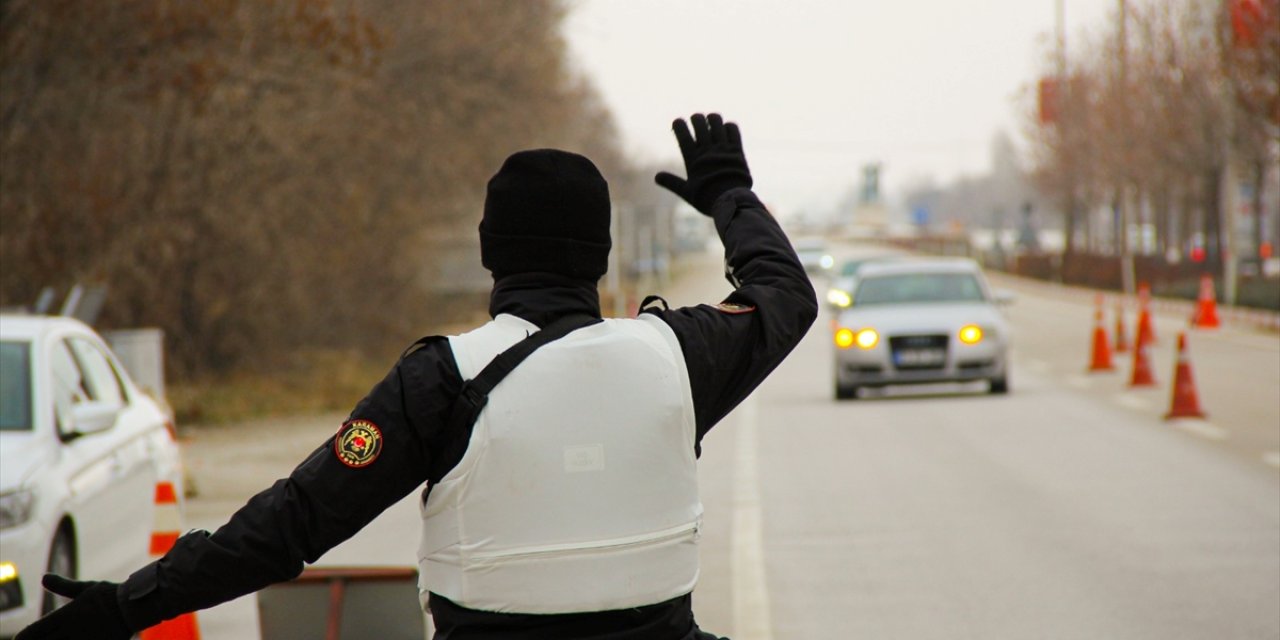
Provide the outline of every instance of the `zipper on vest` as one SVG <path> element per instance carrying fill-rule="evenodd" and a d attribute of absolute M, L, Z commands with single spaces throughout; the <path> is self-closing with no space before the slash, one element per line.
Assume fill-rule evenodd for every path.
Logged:
<path fill-rule="evenodd" d="M 610 550 L 668 542 L 686 538 L 697 540 L 700 536 L 701 520 L 656 532 L 585 543 L 568 543 L 523 547 L 500 551 L 479 552 L 466 554 L 471 560 L 480 562 L 489 561 L 546 557 L 562 554 Z"/>

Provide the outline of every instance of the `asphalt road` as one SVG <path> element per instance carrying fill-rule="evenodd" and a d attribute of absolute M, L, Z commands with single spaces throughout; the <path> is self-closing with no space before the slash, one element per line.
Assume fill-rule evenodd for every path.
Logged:
<path fill-rule="evenodd" d="M 1130 360 L 1118 357 L 1114 373 L 1087 373 L 1093 293 L 999 277 L 995 285 L 1016 291 L 1017 301 L 1006 310 L 1016 331 L 1010 395 L 989 396 L 982 383 L 898 389 L 847 403 L 832 400 L 829 314 L 825 312 L 803 343 L 758 392 L 707 436 L 700 468 L 706 511 L 702 574 L 694 605 L 703 628 L 741 640 L 813 638 L 1036 638 L 1125 639 L 1280 638 L 1280 336 L 1235 326 L 1189 332 L 1190 355 L 1205 420 L 1167 421 L 1177 332 L 1187 325 L 1182 313 L 1156 313 L 1157 346 L 1150 353 L 1156 388 L 1129 388 Z M 194 429 L 185 451 L 200 494 L 187 503 L 188 526 L 215 528 L 251 494 L 288 470 L 336 428 L 343 416 L 333 415 Z M 325 557 L 318 565 L 413 565 L 418 532 L 413 495 Z M 678 281 L 664 289 L 673 305 L 717 301 L 728 291 L 713 255 L 683 263 Z M 253 595 L 198 614 L 205 640 L 257 638 L 257 605 Z M 849 245 L 840 257 L 877 250 Z"/>

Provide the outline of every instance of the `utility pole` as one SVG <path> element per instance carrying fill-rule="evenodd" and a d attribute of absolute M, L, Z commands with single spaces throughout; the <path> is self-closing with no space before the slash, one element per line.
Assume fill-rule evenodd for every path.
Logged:
<path fill-rule="evenodd" d="M 1130 202 L 1131 180 L 1132 172 L 1127 154 L 1122 159 L 1123 168 L 1120 173 L 1117 198 L 1119 225 L 1118 235 L 1120 246 L 1122 286 L 1125 294 L 1133 294 L 1136 290 L 1134 258 L 1130 244 L 1129 230 L 1131 209 Z M 1118 48 L 1119 64 L 1117 84 L 1119 92 L 1120 120 L 1124 129 L 1128 130 L 1129 121 L 1127 67 L 1127 0 L 1119 0 Z"/>
<path fill-rule="evenodd" d="M 1225 147 L 1225 167 L 1222 175 L 1223 189 L 1221 197 L 1222 219 L 1220 226 L 1218 244 L 1222 253 L 1221 257 L 1223 269 L 1223 284 L 1222 301 L 1224 305 L 1233 306 L 1236 302 L 1238 283 L 1238 266 L 1236 240 L 1236 214 L 1239 207 L 1239 182 L 1231 147 L 1231 139 L 1234 134 L 1232 130 L 1235 120 L 1232 110 L 1236 107 L 1233 99 L 1228 105 L 1227 128 Z"/>
<path fill-rule="evenodd" d="M 1237 98 L 1234 94 L 1234 83 L 1227 82 L 1228 97 L 1225 111 L 1224 156 L 1224 168 L 1221 176 L 1222 188 L 1220 203 L 1222 214 L 1218 233 L 1217 244 L 1220 251 L 1223 271 L 1222 297 L 1224 305 L 1233 306 L 1236 302 L 1238 283 L 1238 269 L 1236 239 L 1236 216 L 1239 205 L 1239 187 L 1232 142 L 1236 135 L 1237 105 Z M 1221 46 L 1229 47 L 1233 45 L 1229 40 Z M 1255 215 L 1261 215 L 1261 211 L 1256 211 Z"/>
<path fill-rule="evenodd" d="M 1065 16 L 1065 0 L 1055 0 L 1056 60 L 1056 86 L 1054 110 L 1059 143 L 1066 152 L 1065 158 L 1066 186 L 1062 204 L 1063 208 L 1064 251 L 1063 262 L 1060 266 L 1059 278 L 1062 270 L 1066 268 L 1066 260 L 1075 250 L 1074 238 L 1077 222 L 1075 218 L 1077 214 L 1074 195 L 1076 170 L 1076 163 L 1069 139 L 1069 106 L 1071 102 L 1071 83 L 1068 78 L 1068 73 Z"/>
<path fill-rule="evenodd" d="M 1055 5 L 1055 19 L 1057 50 L 1057 65 L 1058 77 L 1060 82 L 1065 82 L 1066 66 L 1066 47 L 1065 24 L 1065 0 L 1056 0 Z"/>

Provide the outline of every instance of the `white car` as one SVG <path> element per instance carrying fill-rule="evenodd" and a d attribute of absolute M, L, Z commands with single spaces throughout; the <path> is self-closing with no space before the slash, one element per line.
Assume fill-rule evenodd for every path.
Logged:
<path fill-rule="evenodd" d="M 89 580 L 121 580 L 148 560 L 158 481 L 169 481 L 181 497 L 181 463 L 171 415 L 163 406 L 139 389 L 98 334 L 81 322 L 70 318 L 0 314 L 0 636 L 9 637 L 61 603 L 43 590 L 39 582 L 46 571 Z"/>
<path fill-rule="evenodd" d="M 1011 295 L 994 296 L 978 263 L 964 258 L 924 258 L 863 264 L 858 270 L 851 303 L 836 316 L 834 337 L 835 349 L 834 394 L 837 399 L 855 399 L 860 388 L 907 384 L 987 380 L 991 393 L 1001 394 L 1009 392 L 1008 350 L 1012 333 L 998 305 L 1011 301 Z"/>

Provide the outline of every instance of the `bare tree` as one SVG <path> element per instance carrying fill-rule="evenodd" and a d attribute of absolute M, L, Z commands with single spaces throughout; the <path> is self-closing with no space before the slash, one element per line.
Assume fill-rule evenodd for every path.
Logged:
<path fill-rule="evenodd" d="M 553 0 L 512 3 L 399 0 L 213 0 L 193 4 L 143 0 L 99 4 L 72 0 L 10 0 L 0 5 L 0 223 L 0 303 L 25 304 L 44 286 L 96 280 L 111 286 L 104 324 L 161 326 L 169 334 L 170 359 L 179 375 L 281 364 L 304 348 L 376 347 L 401 342 L 426 330 L 440 305 L 422 285 L 435 264 L 430 240 L 442 230 L 478 222 L 484 181 L 508 152 L 529 146 L 577 147 L 620 173 L 627 165 L 615 149 L 611 121 L 588 83 L 570 73 L 560 29 L 565 7 Z"/>

